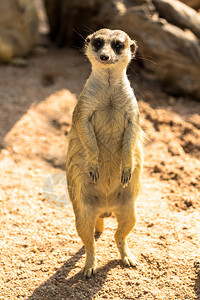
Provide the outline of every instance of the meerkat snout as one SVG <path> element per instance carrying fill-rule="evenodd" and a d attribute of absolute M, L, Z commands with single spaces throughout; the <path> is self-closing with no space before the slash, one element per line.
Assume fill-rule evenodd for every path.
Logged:
<path fill-rule="evenodd" d="M 111 67 L 115 65 L 119 65 L 122 67 L 126 67 L 130 61 L 134 56 L 137 47 L 135 41 L 132 41 L 128 35 L 124 31 L 119 30 L 102 29 L 88 36 L 86 40 L 86 54 L 92 64 L 93 65 L 98 64 L 98 68 L 99 67 L 106 65 L 106 67 Z"/>
<path fill-rule="evenodd" d="M 101 53 L 100 58 L 102 61 L 107 61 L 109 58 L 109 56 L 102 54 Z"/>

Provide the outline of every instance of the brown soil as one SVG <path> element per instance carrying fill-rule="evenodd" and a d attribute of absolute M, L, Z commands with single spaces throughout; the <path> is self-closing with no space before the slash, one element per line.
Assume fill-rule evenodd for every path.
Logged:
<path fill-rule="evenodd" d="M 125 268 L 119 259 L 119 255 L 114 242 L 115 218 L 106 219 L 106 229 L 97 242 L 97 253 L 98 271 L 95 277 L 89 280 L 85 280 L 81 271 L 84 265 L 85 254 L 81 241 L 76 232 L 71 204 L 64 208 L 54 207 L 44 200 L 42 189 L 45 179 L 51 174 L 64 172 L 65 159 L 67 146 L 66 136 L 70 129 L 72 112 L 78 96 L 90 71 L 89 64 L 79 50 L 56 50 L 51 48 L 45 55 L 29 58 L 26 68 L 19 68 L 9 65 L 0 67 L 0 166 L 1 170 L 0 177 L 0 258 L 1 269 L 0 276 L 0 299 L 58 300 L 77 299 L 200 299 L 200 290 L 198 240 L 200 221 L 199 189 L 200 185 L 200 104 L 188 98 L 174 98 L 165 94 L 153 76 L 132 65 L 137 74 L 132 75 L 128 72 L 139 102 L 142 126 L 148 137 L 145 147 L 145 163 L 143 175 L 143 188 L 137 203 L 138 218 L 137 225 L 129 236 L 129 246 L 140 262 L 137 268 Z"/>

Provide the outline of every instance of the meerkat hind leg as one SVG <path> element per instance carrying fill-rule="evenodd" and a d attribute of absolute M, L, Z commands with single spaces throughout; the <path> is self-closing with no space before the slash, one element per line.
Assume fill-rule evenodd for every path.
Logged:
<path fill-rule="evenodd" d="M 136 217 L 134 203 L 129 204 L 131 205 L 124 204 L 127 206 L 125 207 L 121 207 L 121 211 L 119 208 L 118 210 L 115 214 L 117 218 L 118 224 L 117 230 L 115 234 L 115 240 L 121 256 L 122 261 L 124 262 L 126 266 L 131 266 L 133 267 L 137 265 L 137 260 L 135 256 L 131 254 L 130 253 L 127 245 L 126 238 L 134 226 L 136 222 Z"/>
<path fill-rule="evenodd" d="M 91 212 L 87 206 L 83 205 L 82 209 L 77 211 L 75 209 L 76 222 L 76 226 L 78 234 L 82 240 L 83 243 L 85 247 L 86 257 L 85 265 L 84 270 L 84 275 L 87 279 L 96 273 L 95 248 L 94 232 L 95 222 L 95 217 L 93 213 Z"/>

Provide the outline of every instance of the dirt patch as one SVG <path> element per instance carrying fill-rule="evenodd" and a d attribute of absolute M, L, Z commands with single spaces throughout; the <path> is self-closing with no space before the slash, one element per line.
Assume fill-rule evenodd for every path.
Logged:
<path fill-rule="evenodd" d="M 28 67 L 1 66 L 0 73 L 0 143 L 1 147 L 0 158 L 0 166 L 2 171 L 0 175 L 0 220 L 1 224 L 0 241 L 1 271 L 0 280 L 0 299 L 37 299 L 42 300 L 83 299 L 197 299 L 200 295 L 198 264 L 198 257 L 200 217 L 199 210 L 200 164 L 199 160 L 200 138 L 200 104 L 188 98 L 173 98 L 164 93 L 152 75 L 136 68 L 136 76 L 129 71 L 129 76 L 138 98 L 141 115 L 141 124 L 148 137 L 145 147 L 145 161 L 142 192 L 137 202 L 138 220 L 136 227 L 129 236 L 129 246 L 139 260 L 139 266 L 134 269 L 124 267 L 120 260 L 114 240 L 114 232 L 116 228 L 116 218 L 107 218 L 105 231 L 97 241 L 97 255 L 98 271 L 96 276 L 88 281 L 83 278 L 81 270 L 84 265 L 85 254 L 75 229 L 73 212 L 70 204 L 65 208 L 54 207 L 44 200 L 42 193 L 42 186 L 45 180 L 50 174 L 63 173 L 67 146 L 66 138 L 70 128 L 72 111 L 79 93 L 89 73 L 90 67 L 78 50 L 57 50 L 51 49 L 42 56 L 29 58 Z"/>

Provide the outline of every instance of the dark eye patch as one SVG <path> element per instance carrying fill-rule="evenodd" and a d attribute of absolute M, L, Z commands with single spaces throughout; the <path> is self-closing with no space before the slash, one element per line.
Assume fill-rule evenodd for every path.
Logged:
<path fill-rule="evenodd" d="M 118 54 L 120 54 L 125 47 L 124 43 L 123 43 L 120 41 L 112 41 L 111 46 L 114 51 Z"/>
<path fill-rule="evenodd" d="M 97 52 L 100 48 L 102 48 L 104 44 L 105 43 L 103 39 L 99 38 L 95 38 L 97 39 L 93 39 L 92 44 L 94 47 Z"/>

